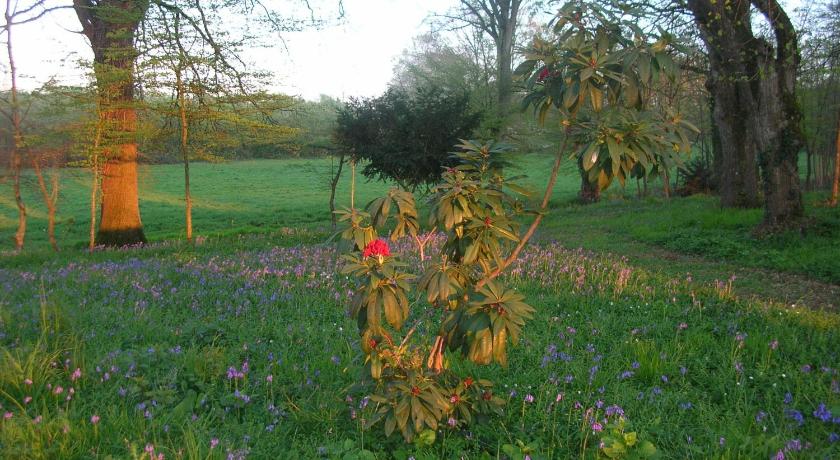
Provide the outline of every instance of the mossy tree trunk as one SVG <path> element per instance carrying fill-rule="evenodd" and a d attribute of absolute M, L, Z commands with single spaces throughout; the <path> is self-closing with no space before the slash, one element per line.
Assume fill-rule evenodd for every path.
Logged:
<path fill-rule="evenodd" d="M 731 3 L 708 0 L 689 0 L 687 4 L 693 15 L 709 52 L 711 89 L 715 105 L 714 117 L 719 131 L 723 154 L 721 185 L 721 201 L 724 206 L 752 207 L 758 202 L 756 164 L 760 165 L 764 196 L 764 228 L 783 228 L 796 225 L 804 215 L 797 160 L 802 146 L 801 117 L 795 94 L 796 71 L 800 60 L 796 34 L 791 21 L 776 0 L 755 0 Z M 755 8 L 768 21 L 775 37 L 775 43 L 771 44 L 754 34 L 751 27 L 751 8 Z"/>

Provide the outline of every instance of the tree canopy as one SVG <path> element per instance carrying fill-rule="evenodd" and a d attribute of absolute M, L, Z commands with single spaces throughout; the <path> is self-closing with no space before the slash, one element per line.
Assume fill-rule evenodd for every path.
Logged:
<path fill-rule="evenodd" d="M 346 106 L 339 110 L 336 132 L 337 142 L 349 150 L 355 159 L 366 161 L 363 172 L 368 179 L 393 180 L 408 188 L 432 184 L 439 180 L 444 169 L 455 164 L 449 153 L 459 139 L 467 138 L 479 124 L 482 115 L 469 109 L 469 94 L 428 85 L 418 87 L 413 93 L 399 88 L 391 88 L 382 96 L 366 99 L 351 99 Z"/>

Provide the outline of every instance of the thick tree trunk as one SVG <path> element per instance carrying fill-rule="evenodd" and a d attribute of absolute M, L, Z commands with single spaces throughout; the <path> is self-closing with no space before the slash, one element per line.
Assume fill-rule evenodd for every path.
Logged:
<path fill-rule="evenodd" d="M 753 0 L 754 6 L 763 14 L 770 24 L 776 39 L 775 56 L 768 45 L 766 53 L 759 53 L 758 57 L 768 56 L 767 60 L 760 63 L 764 69 L 758 74 L 765 76 L 758 79 L 759 108 L 761 114 L 758 132 L 759 156 L 764 184 L 765 209 L 763 227 L 772 230 L 798 226 L 804 214 L 804 210 L 798 166 L 799 155 L 802 149 L 804 137 L 801 128 L 801 116 L 795 91 L 797 71 L 800 59 L 796 33 L 790 20 L 776 0 Z"/>
<path fill-rule="evenodd" d="M 95 74 L 103 124 L 102 153 L 104 164 L 101 186 L 102 193 L 100 223 L 97 239 L 100 244 L 108 246 L 120 246 L 146 242 L 140 217 L 137 176 L 137 142 L 136 137 L 137 119 L 134 92 L 134 63 L 136 56 L 134 45 L 134 34 L 148 7 L 148 2 L 129 2 L 118 0 L 74 0 L 74 6 L 83 30 L 90 42 L 94 55 Z"/>
<path fill-rule="evenodd" d="M 799 57 L 795 31 L 788 17 L 775 0 L 755 0 L 731 3 L 708 0 L 689 0 L 688 5 L 693 14 L 709 53 L 711 75 L 709 81 L 715 104 L 715 121 L 720 133 L 723 155 L 723 173 L 721 179 L 721 201 L 724 206 L 754 206 L 757 200 L 756 159 L 760 163 L 763 182 L 765 215 L 762 226 L 771 229 L 793 225 L 803 216 L 803 209 L 797 161 L 802 142 L 799 112 L 795 95 L 795 80 Z M 755 7 L 768 21 L 775 35 L 775 48 L 754 35 L 751 28 L 751 7 Z"/>
<path fill-rule="evenodd" d="M 756 115 L 749 82 L 718 81 L 731 71 L 726 70 L 714 72 L 710 80 L 715 80 L 710 86 L 714 100 L 713 118 L 714 122 L 713 142 L 719 142 L 719 148 L 717 157 L 720 201 L 722 207 L 737 208 L 752 208 L 760 206 L 757 157 L 755 135 L 751 127 L 755 123 L 753 119 Z"/>
<path fill-rule="evenodd" d="M 105 163 L 101 183 L 101 205 L 100 222 L 97 238 L 100 244 L 107 246 L 122 246 L 146 242 L 140 219 L 137 174 L 137 143 L 133 142 L 104 148 Z M 105 113 L 106 118 L 113 120 L 121 116 L 126 124 L 132 126 L 132 134 L 136 123 L 135 109 L 112 109 Z"/>
<path fill-rule="evenodd" d="M 460 0 L 465 17 L 473 18 L 465 21 L 488 35 L 493 39 L 496 49 L 496 65 L 498 114 L 501 118 L 507 115 L 512 95 L 512 56 L 518 22 L 518 18 L 522 0 Z"/>
<path fill-rule="evenodd" d="M 506 116 L 510 106 L 512 91 L 512 71 L 511 67 L 512 63 L 512 37 L 508 37 L 509 39 L 508 43 L 502 43 L 497 46 L 497 73 L 498 77 L 497 81 L 498 99 L 498 112 L 501 117 Z"/>

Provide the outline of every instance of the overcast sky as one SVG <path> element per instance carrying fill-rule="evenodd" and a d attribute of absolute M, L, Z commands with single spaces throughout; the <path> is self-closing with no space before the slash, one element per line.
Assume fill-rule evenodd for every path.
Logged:
<path fill-rule="evenodd" d="M 445 12 L 456 4 L 458 0 L 344 0 L 345 18 L 341 24 L 322 29 L 282 34 L 287 47 L 278 46 L 273 49 L 249 50 L 245 58 L 259 63 L 259 68 L 275 73 L 275 85 L 271 89 L 316 100 L 321 93 L 342 99 L 352 96 L 369 96 L 382 94 L 391 78 L 394 64 L 404 49 L 410 47 L 413 37 L 430 30 L 426 20 L 431 14 Z M 14 28 L 14 47 L 19 76 L 19 86 L 24 89 L 35 88 L 54 76 L 63 84 L 81 84 L 85 75 L 76 63 L 79 59 L 92 60 L 92 53 L 84 37 L 77 32 L 80 27 L 74 12 L 68 9 L 56 12 L 39 21 Z M 0 89 L 8 89 L 9 83 L 4 37 L 2 55 L 0 59 Z M 337 14 L 338 0 L 320 0 L 324 16 Z M 802 0 L 784 0 L 783 4 L 790 15 L 796 17 L 794 10 Z M 301 0 L 266 0 L 272 4 L 300 5 Z M 56 3 L 63 2 L 69 4 L 71 0 L 52 0 Z"/>
<path fill-rule="evenodd" d="M 456 0 L 344 0 L 345 19 L 341 24 L 319 30 L 283 34 L 287 50 L 281 46 L 268 50 L 253 50 L 247 53 L 247 58 L 258 62 L 260 68 L 270 70 L 276 75 L 276 90 L 314 100 L 321 94 L 342 98 L 352 96 L 368 96 L 381 94 L 390 80 L 394 64 L 403 50 L 411 45 L 412 38 L 429 30 L 424 21 L 430 14 L 446 11 Z M 85 37 L 75 32 L 81 29 L 72 9 L 54 13 L 38 22 L 15 27 L 13 41 L 20 88 L 33 89 L 53 77 L 66 84 L 78 84 L 84 80 L 84 74 L 76 63 L 80 59 L 93 59 Z M 7 62 L 5 58 L 5 41 L 3 41 L 2 78 L 0 88 L 7 89 L 9 85 Z M 324 0 L 324 10 L 333 13 L 338 9 Z"/>

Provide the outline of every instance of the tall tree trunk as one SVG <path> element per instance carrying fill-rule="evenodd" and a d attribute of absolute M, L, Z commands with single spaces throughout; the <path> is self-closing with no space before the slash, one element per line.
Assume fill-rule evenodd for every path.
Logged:
<path fill-rule="evenodd" d="M 840 195 L 840 117 L 838 117 L 838 124 L 835 143 L 834 173 L 833 177 L 831 197 L 829 204 L 833 207 L 838 205 L 838 195 Z"/>
<path fill-rule="evenodd" d="M 512 94 L 512 55 L 521 4 L 523 0 L 460 0 L 466 22 L 490 36 L 493 40 L 496 48 L 496 63 L 498 115 L 502 117 L 507 116 Z"/>
<path fill-rule="evenodd" d="M 721 201 L 724 206 L 754 206 L 757 201 L 756 159 L 760 165 L 764 187 L 764 227 L 771 228 L 790 226 L 802 217 L 803 211 L 797 161 L 802 141 L 799 112 L 795 95 L 795 80 L 799 57 L 795 31 L 788 17 L 775 0 L 754 0 L 734 3 L 709 0 L 689 0 L 687 4 L 693 14 L 709 53 L 711 75 L 709 81 L 715 101 L 715 120 L 720 131 L 723 154 L 723 173 L 721 179 Z M 775 48 L 753 34 L 751 26 L 751 7 L 755 7 L 768 21 L 775 34 Z"/>
<path fill-rule="evenodd" d="M 727 78 L 731 71 L 713 71 L 710 80 L 715 80 L 711 86 L 714 103 L 713 117 L 714 121 L 713 141 L 719 144 L 716 160 L 718 172 L 719 188 L 721 206 L 731 208 L 752 208 L 760 206 L 757 157 L 755 134 L 751 132 L 752 119 L 756 114 L 752 101 L 750 85 L 744 81 L 718 81 Z"/>
<path fill-rule="evenodd" d="M 21 195 L 21 177 L 23 160 L 21 150 L 23 142 L 21 124 L 21 117 L 17 91 L 16 68 L 13 52 L 12 29 L 14 15 L 12 9 L 11 0 L 6 0 L 5 19 L 5 24 L 9 70 L 11 78 L 10 98 L 11 102 L 10 112 L 12 125 L 12 141 L 10 149 L 10 159 L 13 178 L 13 191 L 18 212 L 18 226 L 14 237 L 15 247 L 17 251 L 23 250 L 27 221 L 27 211 Z"/>
<path fill-rule="evenodd" d="M 758 115 L 750 82 L 756 78 L 758 69 L 753 55 L 745 55 L 744 48 L 755 47 L 758 41 L 753 36 L 749 20 L 750 6 L 747 2 L 726 3 L 709 0 L 689 0 L 688 5 L 693 14 L 709 53 L 710 71 L 706 84 L 712 98 L 713 142 L 720 141 L 716 155 L 721 207 L 758 207 L 760 203 L 758 188 L 757 149 L 754 117 Z"/>
<path fill-rule="evenodd" d="M 512 36 L 510 37 L 502 37 L 508 39 L 507 43 L 504 42 L 497 44 L 497 88 L 498 94 L 497 98 L 498 104 L 498 113 L 500 117 L 506 116 L 510 106 L 512 90 L 512 71 L 511 67 L 512 63 Z"/>
<path fill-rule="evenodd" d="M 90 208 L 89 243 L 89 251 L 93 252 L 96 242 L 96 228 L 97 220 L 96 216 L 97 204 L 97 196 L 99 191 L 101 178 L 99 160 L 99 156 L 103 124 L 102 115 L 100 110 L 97 106 L 97 121 L 92 149 L 90 153 L 91 179 Z"/>
<path fill-rule="evenodd" d="M 335 229 L 337 225 L 337 222 L 335 212 L 336 209 L 335 204 L 335 199 L 337 187 L 340 180 L 344 162 L 345 162 L 345 154 L 343 150 L 339 157 L 339 161 L 337 169 L 331 179 L 330 188 L 330 198 L 329 202 L 331 218 L 332 228 Z"/>
<path fill-rule="evenodd" d="M 798 166 L 799 155 L 802 149 L 804 137 L 801 128 L 801 115 L 796 95 L 796 76 L 800 58 L 796 33 L 792 23 L 780 5 L 774 0 L 753 0 L 753 4 L 768 20 L 776 38 L 775 57 L 769 45 L 759 57 L 767 56 L 766 61 L 760 63 L 764 69 L 758 75 L 766 75 L 758 80 L 759 107 L 760 113 L 758 134 L 759 158 L 764 186 L 765 207 L 763 226 L 768 229 L 785 228 L 798 225 L 804 214 L 804 210 Z"/>
<path fill-rule="evenodd" d="M 100 180 L 99 167 L 94 158 L 91 173 L 92 177 L 91 182 L 90 207 L 89 245 L 89 251 L 94 251 L 96 240 L 96 226 L 97 220 L 96 216 L 97 202 L 97 197 L 99 190 Z"/>
<path fill-rule="evenodd" d="M 188 128 L 185 102 L 186 104 L 185 92 L 182 79 L 182 73 L 180 67 L 176 67 L 175 71 L 178 106 L 180 125 L 180 147 L 184 165 L 185 206 L 186 238 L 188 242 L 192 242 L 192 205 L 190 189 L 190 183 L 188 143 Z M 182 62 L 178 62 L 181 66 Z"/>
<path fill-rule="evenodd" d="M 134 63 L 137 55 L 134 45 L 134 35 L 148 8 L 148 2 L 141 1 L 133 2 L 118 0 L 74 0 L 74 8 L 93 51 L 95 74 L 102 119 L 104 123 L 102 153 L 105 160 L 101 185 L 102 193 L 100 223 L 97 239 L 99 243 L 108 246 L 120 246 L 146 242 L 140 217 L 137 177 L 137 118 L 134 93 Z"/>

